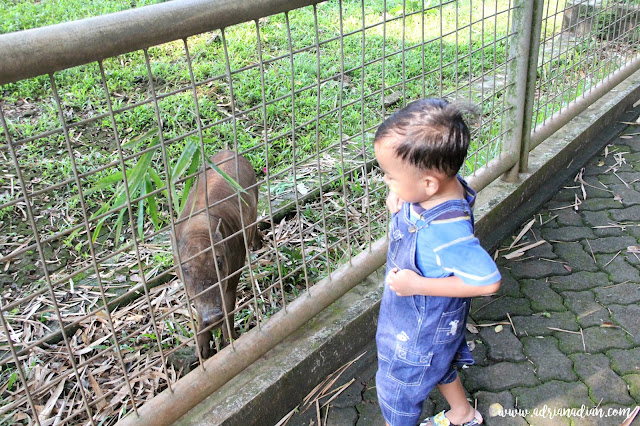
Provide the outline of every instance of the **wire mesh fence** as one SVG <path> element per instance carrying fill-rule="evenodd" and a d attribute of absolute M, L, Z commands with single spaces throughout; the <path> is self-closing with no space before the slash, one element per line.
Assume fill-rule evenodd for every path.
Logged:
<path fill-rule="evenodd" d="M 549 1 L 544 3 L 538 64 L 538 78 L 535 90 L 535 99 L 532 123 L 533 127 L 542 126 L 551 118 L 562 113 L 569 103 L 579 97 L 587 94 L 591 89 L 637 57 L 638 50 L 640 3 L 634 0 L 626 1 L 600 0 L 570 0 L 566 1 Z"/>
<path fill-rule="evenodd" d="M 0 153 L 2 165 L 0 180 L 0 292 L 0 384 L 3 416 L 11 422 L 112 424 L 173 384 L 186 373 L 251 329 L 260 327 L 303 293 L 313 298 L 313 286 L 383 236 L 386 230 L 385 189 L 373 157 L 372 134 L 386 116 L 416 98 L 432 96 L 469 100 L 482 107 L 480 118 L 473 124 L 472 143 L 462 174 L 470 175 L 503 152 L 504 137 L 510 129 L 507 79 L 518 57 L 509 54 L 513 36 L 514 1 L 396 1 L 332 0 L 52 73 L 5 84 L 0 90 Z M 631 6 L 609 1 L 602 11 L 588 12 L 557 1 L 546 4 L 534 120 L 540 122 L 634 55 L 638 24 Z M 247 160 L 251 167 L 243 169 L 240 160 L 208 160 L 221 150 L 230 150 Z M 222 168 L 234 182 L 246 182 L 241 192 L 211 168 Z M 575 32 L 586 21 L 596 23 L 585 33 Z M 205 168 L 215 179 L 202 179 Z M 206 264 L 207 274 L 195 270 Z"/>

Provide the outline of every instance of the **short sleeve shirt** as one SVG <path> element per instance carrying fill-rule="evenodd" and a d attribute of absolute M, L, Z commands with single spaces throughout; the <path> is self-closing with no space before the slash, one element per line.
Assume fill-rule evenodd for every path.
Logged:
<path fill-rule="evenodd" d="M 475 193 L 461 180 L 466 190 L 465 200 L 457 200 L 447 201 L 442 204 L 451 203 L 450 209 L 441 204 L 436 208 L 439 213 L 435 213 L 430 210 L 426 210 L 418 204 L 411 204 L 410 217 L 418 230 L 416 246 L 416 265 L 424 277 L 433 278 L 447 277 L 453 275 L 459 277 L 466 285 L 479 286 L 490 285 L 500 280 L 501 276 L 495 263 L 491 257 L 482 247 L 473 232 L 473 218 L 470 210 L 475 200 Z"/>

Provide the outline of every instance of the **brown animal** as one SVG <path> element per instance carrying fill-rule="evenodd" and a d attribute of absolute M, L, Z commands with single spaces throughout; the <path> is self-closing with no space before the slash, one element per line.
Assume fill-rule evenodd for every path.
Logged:
<path fill-rule="evenodd" d="M 211 157 L 211 162 L 217 165 L 248 192 L 241 194 L 242 200 L 238 201 L 238 194 L 221 175 L 211 168 L 207 170 L 206 176 L 209 210 L 192 215 L 206 206 L 204 180 L 200 177 L 197 184 L 190 193 L 180 218 L 185 220 L 176 226 L 177 251 L 182 263 L 182 272 L 178 267 L 178 273 L 198 314 L 198 328 L 197 343 L 202 356 L 207 359 L 211 354 L 210 343 L 212 339 L 212 329 L 222 328 L 225 341 L 235 338 L 232 312 L 235 308 L 236 290 L 240 275 L 238 271 L 244 266 L 247 256 L 242 228 L 241 214 L 245 226 L 247 239 L 257 249 L 260 244 L 260 238 L 256 227 L 258 190 L 256 184 L 256 175 L 252 166 L 246 159 L 232 151 L 224 150 Z M 227 320 L 233 333 L 230 337 L 226 325 L 221 321 L 224 315 L 223 302 L 228 314 Z M 212 238 L 215 254 L 210 250 Z M 174 251 L 174 259 L 178 265 L 178 259 Z M 213 325 L 211 330 L 202 331 Z M 204 253 L 197 254 L 208 248 Z"/>

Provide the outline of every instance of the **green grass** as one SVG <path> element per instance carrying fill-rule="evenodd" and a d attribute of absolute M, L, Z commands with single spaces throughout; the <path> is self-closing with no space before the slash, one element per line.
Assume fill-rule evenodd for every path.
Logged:
<path fill-rule="evenodd" d="M 249 23 L 189 38 L 188 46 L 196 82 L 205 82 L 197 87 L 198 105 L 204 131 L 206 156 L 222 148 L 236 148 L 245 154 L 259 172 L 268 166 L 276 191 L 288 185 L 276 176 L 295 160 L 300 167 L 313 163 L 318 150 L 329 149 L 329 155 L 338 159 L 337 142 L 348 137 L 353 139 L 345 154 L 348 162 L 357 157 L 364 138 L 367 159 L 372 159 L 371 134 L 382 119 L 381 98 L 393 91 L 403 92 L 403 100 L 389 109 L 393 110 L 416 98 L 450 93 L 505 61 L 505 41 L 492 43 L 491 36 L 507 32 L 507 13 L 485 21 L 483 34 L 479 23 L 437 41 L 441 28 L 444 34 L 482 18 L 482 10 L 465 2 L 450 3 L 430 10 L 422 18 L 419 14 L 403 18 L 402 1 L 388 1 L 386 26 L 378 25 L 361 32 L 363 21 L 369 26 L 383 21 L 381 5 L 366 5 L 364 15 L 359 1 L 344 1 L 342 8 L 344 39 L 330 41 L 340 33 L 338 2 L 321 3 L 317 7 L 319 41 L 315 36 L 313 7 L 260 19 L 261 53 L 257 49 L 255 24 Z M 172 170 L 185 144 L 183 135 L 199 131 L 184 43 L 174 42 L 149 49 L 151 79 L 143 52 L 132 52 L 103 62 L 119 138 L 123 144 L 157 127 L 156 111 L 151 101 L 150 83 L 155 87 L 165 140 L 174 141 L 167 145 L 168 169 Z M 118 160 L 109 116 L 82 125 L 73 124 L 109 112 L 98 65 L 94 63 L 58 72 L 54 76 L 65 120 L 70 124 L 71 145 L 80 144 L 75 159 L 79 173 L 89 173 L 82 183 L 85 190 L 92 188 L 113 171 L 102 171 L 91 174 L 91 170 Z M 6 85 L 0 89 L 12 139 L 17 142 L 60 127 L 58 107 L 53 100 L 49 77 L 43 76 Z M 73 178 L 72 167 L 64 138 L 60 133 L 21 144 L 17 154 L 26 174 L 40 170 L 39 189 Z M 3 22 L 13 22 L 5 30 L 27 28 L 125 8 L 125 3 L 112 2 L 107 10 L 94 2 L 64 2 L 57 8 L 73 10 L 73 16 L 55 8 L 50 2 L 4 2 Z M 92 214 L 111 196 L 107 188 L 88 196 L 86 203 Z M 487 145 L 492 151 L 469 162 L 468 173 L 499 153 L 500 143 Z M 165 180 L 163 156 L 155 154 L 149 167 Z M 21 21 L 11 17 L 39 7 L 32 20 Z M 477 132 L 479 137 L 496 137 L 496 124 Z M 223 38 L 226 42 L 232 79 L 227 78 Z M 34 115 L 20 115 L 22 101 L 35 109 Z M 409 14 L 421 7 L 421 2 L 409 1 L 405 12 Z M 236 120 L 231 120 L 231 88 L 235 99 Z M 485 118 L 500 117 L 501 110 L 485 110 Z M 290 56 L 288 30 L 291 34 L 291 50 L 308 49 Z M 494 14 L 494 5 L 486 6 L 485 15 Z M 509 1 L 498 0 L 498 11 L 504 8 Z M 135 167 L 136 159 L 127 160 L 127 169 Z M 268 150 L 264 143 L 265 129 L 270 139 Z M 341 91 L 341 69 L 345 74 L 345 85 Z M 157 203 L 163 211 L 167 201 L 159 199 Z M 77 194 L 74 183 L 65 190 Z M 468 97 L 468 89 L 463 88 L 459 96 Z M 124 155 L 138 155 L 135 150 L 126 150 Z M 264 87 L 260 80 L 261 66 L 264 72 Z M 483 146 L 482 140 L 476 140 L 476 146 Z M 318 98 L 318 77 L 321 84 Z M 382 61 L 383 50 L 388 57 Z M 292 100 L 292 90 L 298 91 Z"/>

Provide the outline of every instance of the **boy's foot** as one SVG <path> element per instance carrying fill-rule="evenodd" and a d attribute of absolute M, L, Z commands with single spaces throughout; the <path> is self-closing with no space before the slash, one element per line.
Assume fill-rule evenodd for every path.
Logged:
<path fill-rule="evenodd" d="M 443 411 L 432 417 L 428 418 L 421 422 L 419 426 L 453 426 L 454 424 L 445 416 L 445 412 Z M 474 410 L 474 417 L 470 421 L 462 423 L 462 426 L 477 426 L 483 424 L 483 419 L 481 414 L 476 410 Z"/>

